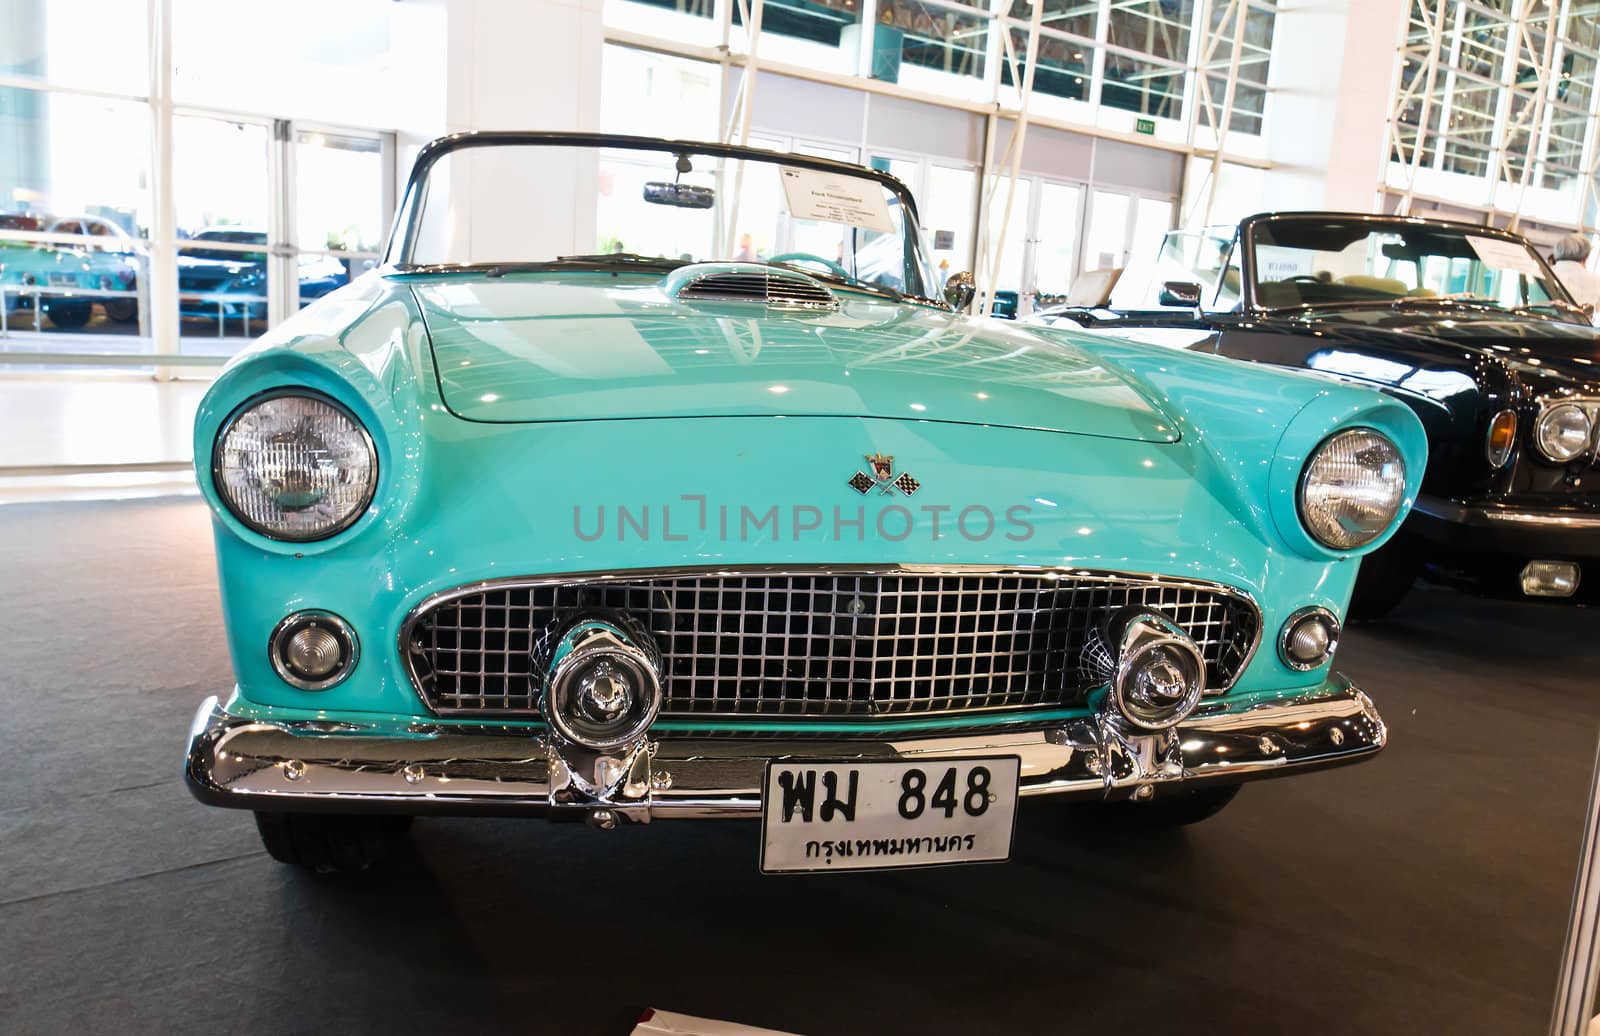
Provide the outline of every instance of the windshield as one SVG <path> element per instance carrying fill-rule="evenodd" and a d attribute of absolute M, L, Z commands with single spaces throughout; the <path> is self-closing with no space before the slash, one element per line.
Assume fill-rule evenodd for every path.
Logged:
<path fill-rule="evenodd" d="M 706 261 L 785 263 L 826 280 L 927 298 L 936 298 L 909 198 L 869 174 L 756 151 L 740 151 L 737 158 L 632 141 L 597 147 L 549 142 L 474 144 L 445 150 L 429 165 L 408 201 L 406 238 L 390 251 L 402 265 L 430 266 L 555 264 L 653 269 Z"/>
<path fill-rule="evenodd" d="M 1277 308 L 1353 303 L 1426 304 L 1430 300 L 1511 308 L 1569 305 L 1570 300 L 1553 275 L 1524 241 L 1473 233 L 1471 228 L 1362 220 L 1318 219 L 1274 219 L 1255 223 L 1251 234 L 1253 299 L 1258 306 Z"/>

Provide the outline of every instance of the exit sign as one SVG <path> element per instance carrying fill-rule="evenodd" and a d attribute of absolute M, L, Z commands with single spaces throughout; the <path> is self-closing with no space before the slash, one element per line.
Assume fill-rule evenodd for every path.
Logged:
<path fill-rule="evenodd" d="M 1141 118 L 1136 121 L 1136 132 L 1140 134 L 1153 135 L 1155 132 L 1155 123 L 1153 119 L 1147 119 Z"/>

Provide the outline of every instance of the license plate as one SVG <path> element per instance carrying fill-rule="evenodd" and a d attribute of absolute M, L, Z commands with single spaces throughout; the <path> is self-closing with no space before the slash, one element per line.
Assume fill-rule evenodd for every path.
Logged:
<path fill-rule="evenodd" d="M 61 286 L 74 287 L 77 283 L 75 276 L 73 274 L 53 272 L 48 274 L 47 281 L 52 286 Z"/>
<path fill-rule="evenodd" d="M 767 766 L 764 785 L 761 869 L 762 873 L 885 869 L 1002 861 L 1010 856 L 1021 762 L 1015 756 L 1005 757 L 883 762 L 772 761 Z"/>

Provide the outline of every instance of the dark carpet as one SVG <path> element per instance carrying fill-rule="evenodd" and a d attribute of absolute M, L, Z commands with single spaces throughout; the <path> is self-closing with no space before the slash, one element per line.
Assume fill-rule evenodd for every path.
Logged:
<path fill-rule="evenodd" d="M 205 510 L 194 500 L 0 507 L 0 1032 L 496 1032 L 618 1034 L 648 1005 L 810 1034 L 1149 1031 L 1258 1033 L 1542 1032 L 1553 995 L 1600 712 L 1600 615 L 1488 603 L 1442 591 L 1416 592 L 1387 627 L 1348 634 L 1341 665 L 1370 691 L 1392 726 L 1391 748 L 1366 765 L 1251 786 L 1219 818 L 1183 833 L 1153 836 L 1099 828 L 1045 803 L 1024 806 L 1012 863 L 921 872 L 764 879 L 756 874 L 756 824 L 661 824 L 615 832 L 505 820 L 419 820 L 409 853 L 388 869 L 360 878 L 322 879 L 274 864 L 259 848 L 249 814 L 202 807 L 179 781 L 181 747 L 196 703 L 230 683 Z"/>

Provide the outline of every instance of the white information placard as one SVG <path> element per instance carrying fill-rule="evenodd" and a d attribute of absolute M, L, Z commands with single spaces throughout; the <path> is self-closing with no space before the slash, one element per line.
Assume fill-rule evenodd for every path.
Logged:
<path fill-rule="evenodd" d="M 1481 261 L 1492 268 L 1504 269 L 1534 277 L 1542 277 L 1543 273 L 1535 259 L 1522 244 L 1494 238 L 1468 235 L 1468 242 Z"/>
<path fill-rule="evenodd" d="M 882 186 L 874 181 L 822 171 L 789 167 L 779 167 L 790 213 L 793 218 L 838 223 L 890 234 L 894 229 Z"/>

